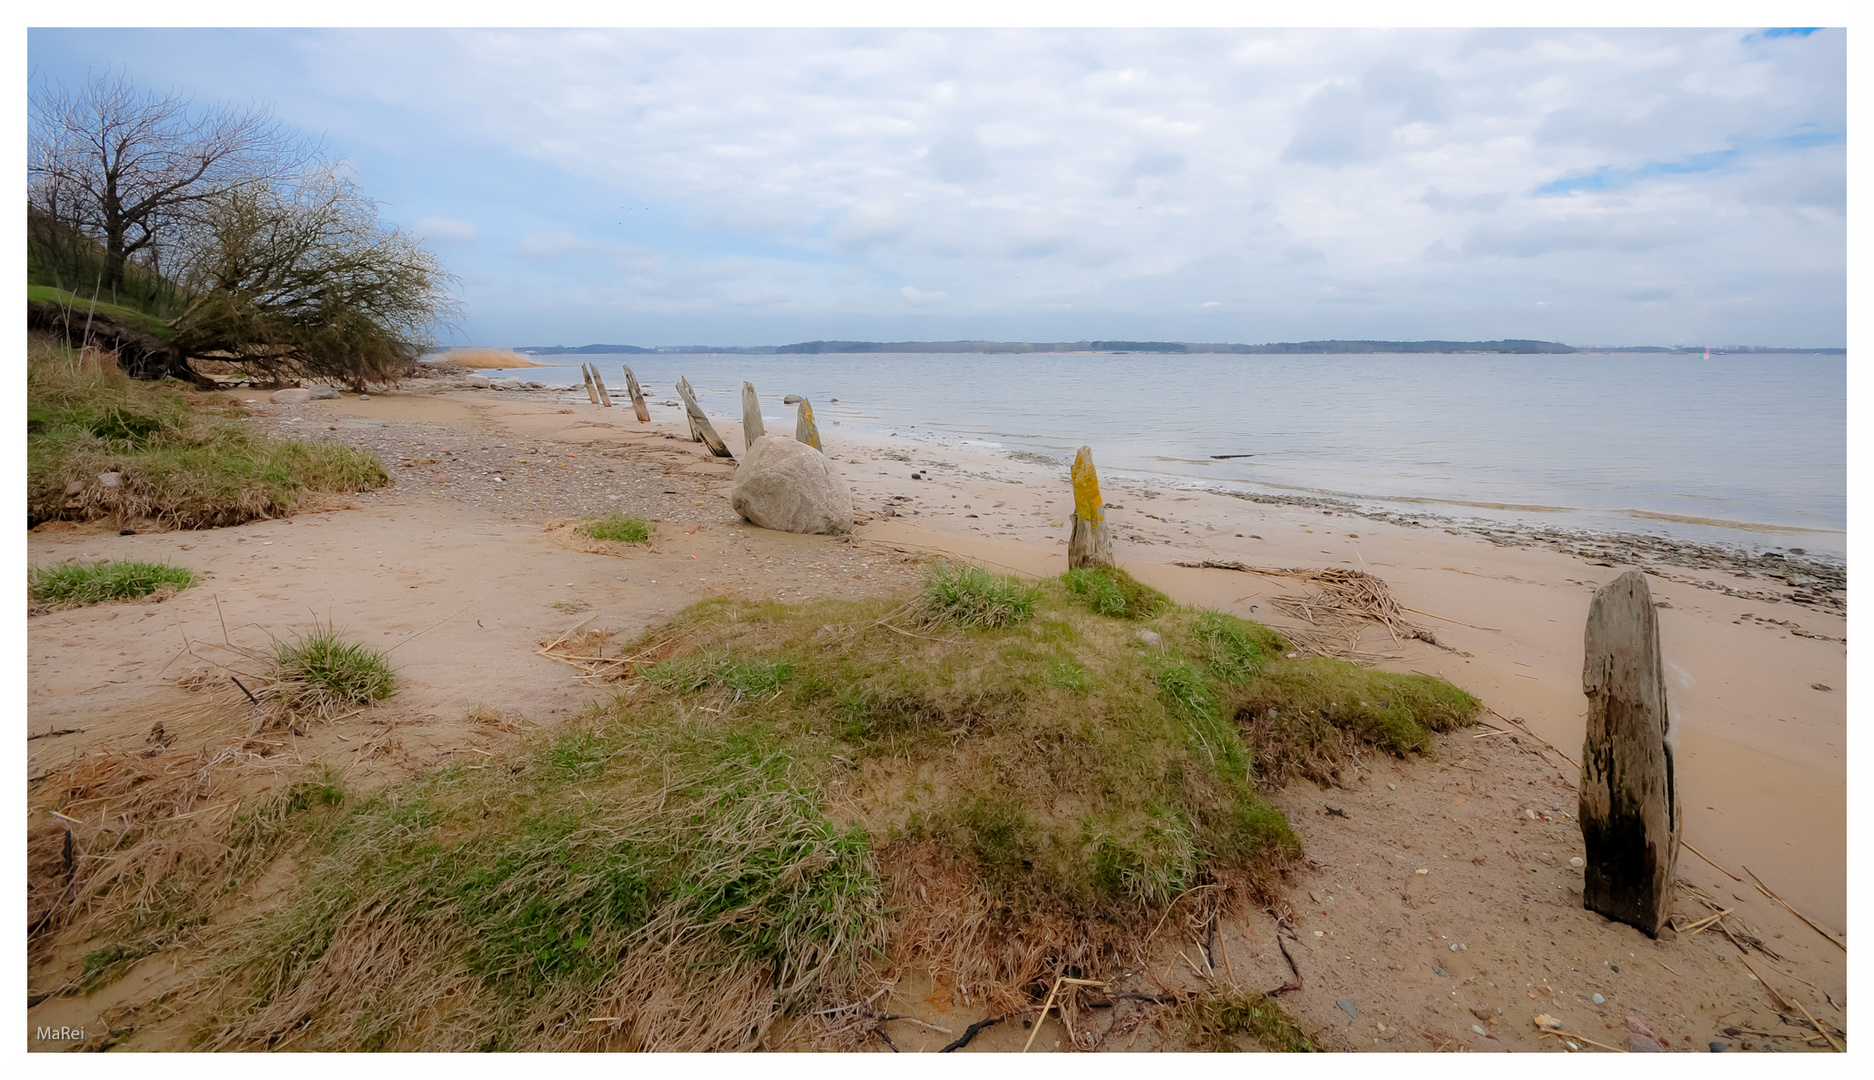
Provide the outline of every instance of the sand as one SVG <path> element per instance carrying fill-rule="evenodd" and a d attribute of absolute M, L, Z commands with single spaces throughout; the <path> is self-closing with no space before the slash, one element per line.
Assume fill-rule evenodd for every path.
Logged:
<path fill-rule="evenodd" d="M 473 719 L 493 712 L 520 730 L 561 722 L 602 691 L 534 650 L 582 618 L 629 635 L 703 596 L 867 595 L 907 585 L 923 553 L 948 555 L 1035 576 L 1065 568 L 1066 471 L 993 452 L 820 428 L 827 453 L 851 484 L 862 521 L 852 539 L 779 535 L 740 523 L 726 504 L 729 468 L 688 440 L 680 411 L 654 405 L 650 425 L 567 393 L 502 393 L 413 384 L 411 390 L 295 406 L 254 405 L 258 425 L 375 446 L 393 469 L 394 487 L 327 511 L 218 531 L 117 536 L 95 528 L 45 528 L 28 538 L 33 564 L 73 558 L 163 558 L 204 571 L 205 583 L 163 603 L 120 604 L 38 616 L 29 623 L 29 730 L 86 729 L 29 742 L 29 776 L 96 747 L 139 736 L 147 702 L 175 698 L 174 678 L 225 639 L 253 647 L 326 619 L 393 652 L 404 686 L 391 708 L 402 752 L 366 762 L 357 775 L 389 780 L 512 736 Z M 1444 736 L 1435 762 L 1374 762 L 1344 789 L 1287 788 L 1280 796 L 1312 856 L 1290 892 L 1305 990 L 1284 996 L 1285 1006 L 1341 1049 L 1554 1048 L 1529 1022 L 1536 1010 L 1563 1016 L 1578 1034 L 1624 1045 L 1623 1009 L 1635 1010 L 1682 1048 L 1764 1043 L 1723 1029 L 1781 1031 L 1773 1046 L 1803 1046 L 1718 937 L 1658 943 L 1581 910 L 1572 768 L 1528 735 Z M 1673 566 L 1648 558 L 1675 708 L 1686 839 L 1744 883 L 1683 852 L 1680 876 L 1732 908 L 1788 963 L 1763 975 L 1845 1027 L 1844 954 L 1749 885 L 1747 865 L 1797 908 L 1840 936 L 1846 921 L 1845 617 L 1813 606 L 1765 603 L 1766 582 L 1706 565 Z M 1382 576 L 1438 645 L 1365 630 L 1356 647 L 1381 667 L 1441 674 L 1570 756 L 1578 756 L 1586 707 L 1579 684 L 1583 623 L 1591 593 L 1630 565 L 1448 531 L 1108 478 L 1104 488 L 1121 565 L 1175 598 L 1295 629 L 1269 598 L 1305 589 L 1295 578 L 1175 565 L 1212 559 L 1266 567 L 1352 567 Z M 553 522 L 617 508 L 659 520 L 655 542 L 629 555 L 580 551 Z M 1235 982 L 1267 990 L 1288 979 L 1266 915 L 1220 929 Z M 1175 1047 L 1138 1006 L 1098 1012 L 1108 1049 Z M 903 987 L 891 1008 L 949 1027 L 982 1018 L 952 995 Z M 345 761 L 359 732 L 343 723 L 311 736 L 306 753 Z M 86 999 L 51 999 L 32 1011 L 35 1023 L 83 1022 Z M 1016 1049 L 1027 1034 L 1014 1022 L 986 1032 L 973 1049 Z M 1181 964 L 1135 979 L 1191 986 L 1210 976 Z M 905 1025 L 901 1048 L 934 1048 L 948 1039 Z M 738 418 L 711 417 L 733 450 L 743 446 Z M 1703 913 L 1688 891 L 1680 910 Z"/>

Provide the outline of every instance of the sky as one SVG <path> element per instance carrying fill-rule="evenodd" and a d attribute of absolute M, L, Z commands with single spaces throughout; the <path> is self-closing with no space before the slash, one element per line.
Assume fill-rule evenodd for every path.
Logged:
<path fill-rule="evenodd" d="M 462 313 L 439 340 L 464 345 L 758 345 L 818 339 L 1261 342 L 1329 338 L 1551 339 L 1576 345 L 1841 346 L 1846 343 L 1846 33 L 1839 29 L 1634 30 L 29 30 L 28 90 L 114 69 L 148 90 L 180 90 L 204 104 L 261 105 L 347 160 L 387 221 L 423 238 L 453 274 Z"/>

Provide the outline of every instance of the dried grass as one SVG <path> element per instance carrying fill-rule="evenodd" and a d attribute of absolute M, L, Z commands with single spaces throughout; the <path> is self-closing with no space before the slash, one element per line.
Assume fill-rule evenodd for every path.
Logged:
<path fill-rule="evenodd" d="M 1256 567 L 1237 562 L 1207 560 L 1199 562 L 1178 562 L 1174 565 L 1197 568 L 1226 569 L 1262 575 L 1297 579 L 1316 587 L 1301 596 L 1277 595 L 1267 598 L 1270 606 L 1309 625 L 1310 629 L 1289 631 L 1289 636 L 1310 653 L 1347 659 L 1378 659 L 1382 657 L 1358 649 L 1359 629 L 1363 624 L 1377 624 L 1387 631 L 1396 645 L 1413 638 L 1438 646 L 1434 632 L 1408 619 L 1384 580 L 1364 571 L 1338 568 L 1280 568 Z"/>

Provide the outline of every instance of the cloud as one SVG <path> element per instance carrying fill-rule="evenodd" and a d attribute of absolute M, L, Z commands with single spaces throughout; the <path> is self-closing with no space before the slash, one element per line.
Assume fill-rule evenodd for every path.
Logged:
<path fill-rule="evenodd" d="M 528 259 L 549 260 L 595 254 L 602 250 L 600 245 L 582 238 L 570 230 L 558 229 L 554 230 L 533 230 L 523 236 L 518 245 L 519 252 Z"/>
<path fill-rule="evenodd" d="M 430 216 L 420 218 L 412 224 L 410 231 L 415 235 L 431 243 L 449 245 L 471 244 L 479 240 L 479 231 L 473 222 L 463 218 Z"/>
<path fill-rule="evenodd" d="M 927 151 L 926 160 L 935 176 L 944 183 L 965 184 L 986 179 L 992 174 L 989 157 L 979 138 L 972 132 L 949 134 L 933 143 Z"/>
<path fill-rule="evenodd" d="M 120 64 L 147 86 L 177 86 L 204 101 L 269 101 L 290 124 L 317 131 L 358 166 L 365 190 L 408 213 L 462 281 L 470 334 L 485 311 L 560 334 L 551 297 L 583 297 L 596 318 L 664 317 L 679 341 L 714 340 L 727 319 L 754 337 L 919 336 L 1301 337 L 1422 332 L 1432 337 L 1519 336 L 1533 295 L 1566 309 L 1583 339 L 1640 341 L 1658 332 L 1743 341 L 1766 325 L 1787 327 L 1786 343 L 1845 333 L 1846 47 L 1841 29 L 1775 36 L 1733 29 L 1408 31 L 1066 30 L 509 30 L 379 31 L 31 30 L 31 66 L 73 82 L 91 65 Z"/>

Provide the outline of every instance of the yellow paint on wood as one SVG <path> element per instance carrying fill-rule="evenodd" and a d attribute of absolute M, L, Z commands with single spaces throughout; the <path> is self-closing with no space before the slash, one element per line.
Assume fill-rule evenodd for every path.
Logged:
<path fill-rule="evenodd" d="M 1089 446 L 1082 446 L 1078 452 L 1071 471 L 1071 477 L 1075 500 L 1075 513 L 1079 518 L 1092 524 L 1100 524 L 1103 520 L 1102 506 L 1103 502 Z"/>

